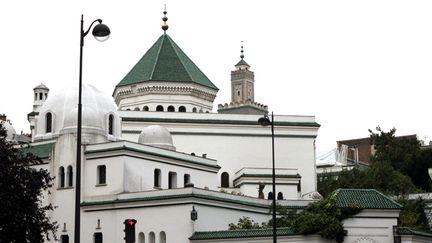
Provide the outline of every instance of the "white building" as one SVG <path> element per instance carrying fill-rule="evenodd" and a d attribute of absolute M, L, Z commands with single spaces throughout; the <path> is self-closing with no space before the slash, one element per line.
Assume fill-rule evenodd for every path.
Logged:
<path fill-rule="evenodd" d="M 219 89 L 210 81 L 165 32 L 115 88 L 113 98 L 100 92 L 92 85 L 83 85 L 81 225 L 81 242 L 123 242 L 124 219 L 137 219 L 136 234 L 137 242 L 173 242 L 177 243 L 196 242 L 271 242 L 267 230 L 258 231 L 250 236 L 241 231 L 226 231 L 229 223 L 237 222 L 242 216 L 248 216 L 259 222 L 268 221 L 271 193 L 271 135 L 269 127 L 261 127 L 257 122 L 258 118 L 267 113 L 267 107 L 254 101 L 254 76 L 242 53 L 240 61 L 232 72 L 232 103 L 219 106 L 219 112 L 213 112 L 213 102 Z M 49 89 L 41 85 L 34 89 L 34 109 L 29 115 L 34 142 L 27 149 L 44 159 L 43 167 L 56 177 L 51 193 L 45 195 L 45 200 L 57 207 L 50 216 L 60 225 L 58 232 L 61 242 L 73 242 L 76 149 L 77 101 L 77 88 L 48 93 Z M 312 116 L 275 115 L 275 138 L 276 183 L 278 204 L 300 209 L 316 198 L 315 140 L 320 126 Z M 348 219 L 345 224 L 348 231 L 347 242 L 393 242 L 393 226 L 397 224 L 399 205 L 377 192 L 348 190 L 341 195 L 351 200 L 374 198 L 375 204 L 361 204 L 364 209 L 356 218 Z M 282 228 L 279 242 L 328 242 L 316 235 L 304 237 Z M 262 192 L 265 198 L 259 198 L 259 185 L 264 185 Z M 191 210 L 198 213 L 198 219 L 191 219 Z"/>

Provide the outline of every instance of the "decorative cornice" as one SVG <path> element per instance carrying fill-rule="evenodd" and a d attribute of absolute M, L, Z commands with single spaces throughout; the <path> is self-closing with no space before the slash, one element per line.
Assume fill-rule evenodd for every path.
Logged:
<path fill-rule="evenodd" d="M 243 120 L 211 119 L 194 119 L 172 118 L 166 118 L 144 117 L 122 117 L 122 122 L 152 122 L 175 123 L 184 123 L 207 124 L 215 124 L 238 125 L 254 125 L 259 126 L 256 121 Z M 312 127 L 319 128 L 320 124 L 313 122 L 281 122 L 275 121 L 274 124 L 276 126 L 284 126 L 307 127 Z"/>

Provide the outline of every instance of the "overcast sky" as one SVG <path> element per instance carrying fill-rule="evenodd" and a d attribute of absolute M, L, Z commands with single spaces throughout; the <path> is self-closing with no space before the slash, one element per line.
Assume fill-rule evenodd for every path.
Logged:
<path fill-rule="evenodd" d="M 163 32 L 160 27 L 164 3 L 167 4 L 169 30 L 167 32 L 183 50 L 220 90 L 214 104 L 214 111 L 219 103 L 230 102 L 230 72 L 239 60 L 240 42 L 244 40 L 245 58 L 255 73 L 255 101 L 268 105 L 275 114 L 296 115 L 315 115 L 317 122 L 321 124 L 317 141 L 317 151 L 335 148 L 335 141 L 369 136 L 368 130 L 380 125 L 385 131 L 396 126 L 398 135 L 417 134 L 420 139 L 430 140 L 432 136 L 431 92 L 432 68 L 432 1 L 363 0 L 359 1 L 311 1 L 250 1 L 219 0 L 215 1 L 189 0 L 146 1 L 142 0 L 114 1 L 49 1 L 17 0 L 0 2 L 0 79 L 1 83 L 0 112 L 7 115 L 17 131 L 30 132 L 26 114 L 32 111 L 34 87 L 43 82 L 54 93 L 63 87 L 78 85 L 80 18 L 83 13 L 86 27 L 95 19 L 100 18 L 109 26 L 112 32 L 109 40 L 103 43 L 98 42 L 90 35 L 85 38 L 83 80 L 108 94 L 112 94 L 115 86 L 128 72 Z"/>

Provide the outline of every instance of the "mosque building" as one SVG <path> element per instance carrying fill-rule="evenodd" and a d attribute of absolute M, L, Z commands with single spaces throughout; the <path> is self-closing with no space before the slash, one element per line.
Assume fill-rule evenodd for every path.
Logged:
<path fill-rule="evenodd" d="M 165 10 L 163 33 L 137 63 L 114 88 L 113 97 L 103 93 L 93 86 L 84 84 L 82 96 L 81 242 L 123 242 L 125 219 L 136 219 L 136 243 L 173 242 L 177 243 L 196 242 L 271 242 L 271 230 L 227 231 L 229 223 L 236 223 L 240 217 L 247 216 L 258 222 L 265 222 L 272 218 L 268 211 L 275 196 L 279 205 L 299 210 L 320 197 L 316 187 L 315 142 L 320 126 L 314 116 L 274 115 L 276 176 L 276 193 L 272 194 L 271 133 L 269 128 L 258 125 L 258 119 L 268 113 L 268 107 L 255 101 L 254 73 L 245 59 L 242 45 L 240 59 L 231 72 L 231 103 L 219 105 L 216 113 L 212 110 L 218 89 L 167 33 L 168 28 Z M 52 92 L 43 83 L 34 88 L 34 108 L 28 115 L 33 141 L 25 149 L 41 157 L 44 163 L 38 166 L 49 171 L 55 178 L 54 185 L 43 199 L 57 207 L 49 216 L 59 224 L 58 235 L 60 242 L 72 242 L 74 238 L 74 220 L 77 131 L 77 87 Z M 339 199 L 348 203 L 359 198 L 365 199 L 358 205 L 364 210 L 357 216 L 343 223 L 348 231 L 346 242 L 393 242 L 393 228 L 396 224 L 401 205 L 373 190 L 339 190 Z M 278 234 L 279 242 L 330 242 L 317 235 L 303 236 L 282 228 Z"/>

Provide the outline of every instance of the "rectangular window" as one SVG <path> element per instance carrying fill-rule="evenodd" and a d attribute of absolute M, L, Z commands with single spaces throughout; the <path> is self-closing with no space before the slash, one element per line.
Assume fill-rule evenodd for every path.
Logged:
<path fill-rule="evenodd" d="M 106 166 L 104 165 L 99 165 L 97 168 L 97 184 L 106 184 Z"/>
<path fill-rule="evenodd" d="M 177 176 L 176 172 L 169 172 L 168 179 L 168 189 L 178 188 L 177 187 Z"/>
<path fill-rule="evenodd" d="M 190 179 L 190 175 L 188 174 L 184 174 L 184 185 L 186 188 L 187 184 L 189 184 L 191 182 Z"/>
<path fill-rule="evenodd" d="M 103 236 L 101 232 L 96 232 L 98 233 L 94 233 L 94 243 L 103 243 Z"/>
<path fill-rule="evenodd" d="M 154 172 L 154 187 L 158 187 L 157 188 L 161 187 L 161 173 L 160 169 L 155 169 Z"/>
<path fill-rule="evenodd" d="M 69 236 L 67 235 L 61 235 L 60 240 L 61 243 L 69 243 Z"/>

